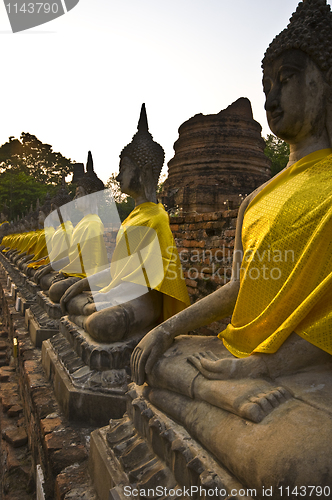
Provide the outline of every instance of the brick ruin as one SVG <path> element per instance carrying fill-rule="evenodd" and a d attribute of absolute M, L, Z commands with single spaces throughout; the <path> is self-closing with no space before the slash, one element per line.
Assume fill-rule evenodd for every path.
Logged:
<path fill-rule="evenodd" d="M 250 101 L 245 98 L 241 98 L 217 114 L 208 115 L 198 114 L 182 124 L 179 128 L 179 139 L 174 143 L 175 156 L 168 162 L 168 177 L 164 184 L 161 196 L 161 200 L 168 210 L 190 213 L 203 213 L 238 207 L 243 198 L 271 177 L 270 161 L 264 154 L 265 143 L 261 135 L 261 125 L 253 119 Z"/>

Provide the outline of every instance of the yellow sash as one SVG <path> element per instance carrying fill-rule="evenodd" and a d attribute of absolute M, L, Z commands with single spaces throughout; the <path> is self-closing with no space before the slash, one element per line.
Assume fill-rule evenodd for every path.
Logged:
<path fill-rule="evenodd" d="M 97 214 L 87 214 L 75 227 L 72 236 L 72 243 L 68 253 L 70 263 L 60 271 L 67 276 L 73 276 L 83 278 L 90 276 L 109 267 L 109 265 L 106 248 L 103 236 L 104 228 L 101 220 Z M 106 285 L 103 282 L 101 286 Z"/>
<path fill-rule="evenodd" d="M 53 235 L 55 230 L 52 226 L 46 226 L 40 233 L 38 238 L 33 249 L 34 256 L 33 260 L 36 261 L 48 255 L 48 250 L 47 243 L 49 242 Z M 27 266 L 30 267 L 34 268 L 34 263 L 32 263 Z"/>
<path fill-rule="evenodd" d="M 36 269 L 37 269 L 43 265 L 49 264 L 51 262 L 55 262 L 67 256 L 72 239 L 73 226 L 71 221 L 66 221 L 57 228 L 50 239 L 46 243 L 48 252 L 51 252 L 43 259 L 38 261 L 38 263 L 32 263 L 27 266 Z"/>
<path fill-rule="evenodd" d="M 162 204 L 147 202 L 137 206 L 130 214 L 122 224 L 117 236 L 116 247 L 112 257 L 111 270 L 112 281 L 109 285 L 100 291 L 100 293 L 107 292 L 123 281 L 131 282 L 137 284 L 150 287 L 161 292 L 163 296 L 163 321 L 190 305 L 190 301 L 183 276 L 179 257 L 169 225 L 169 218 Z"/>
<path fill-rule="evenodd" d="M 245 357 L 254 352 L 275 353 L 292 331 L 332 355 L 332 236 L 332 149 L 316 151 L 305 157 L 278 175 L 256 196 L 247 209 L 244 218 L 242 237 L 244 253 L 240 276 L 240 289 L 230 325 L 219 334 L 228 350 L 237 357 Z"/>

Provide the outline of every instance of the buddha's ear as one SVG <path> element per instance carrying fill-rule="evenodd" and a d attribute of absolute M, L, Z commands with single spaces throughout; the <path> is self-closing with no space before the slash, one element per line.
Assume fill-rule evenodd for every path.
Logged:
<path fill-rule="evenodd" d="M 146 164 L 141 170 L 142 174 L 143 186 L 145 194 L 146 199 L 149 201 L 156 203 L 156 189 L 153 180 L 152 170 L 151 166 Z"/>
<path fill-rule="evenodd" d="M 330 68 L 326 74 L 325 78 L 329 86 L 329 89 L 328 100 L 331 104 L 332 102 L 332 68 Z"/>

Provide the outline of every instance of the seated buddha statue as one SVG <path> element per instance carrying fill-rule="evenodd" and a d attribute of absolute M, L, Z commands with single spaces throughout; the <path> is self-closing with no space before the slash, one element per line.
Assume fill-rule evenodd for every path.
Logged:
<path fill-rule="evenodd" d="M 77 211 L 81 213 L 81 219 L 75 226 L 70 241 L 67 238 L 67 255 L 61 259 L 52 261 L 43 268 L 35 272 L 34 279 L 40 285 L 43 290 L 49 290 L 49 297 L 53 302 L 58 303 L 64 293 L 72 284 L 109 265 L 105 243 L 103 238 L 104 228 L 103 224 L 98 214 L 98 199 L 93 195 L 104 189 L 104 185 L 94 172 L 91 152 L 88 153 L 87 171 L 77 182 L 76 194 L 74 199 Z M 69 236 L 66 232 L 65 236 Z"/>
<path fill-rule="evenodd" d="M 64 206 L 71 201 L 71 198 L 66 190 L 64 176 L 59 190 L 51 200 L 51 211 L 46 220 L 44 218 L 45 226 L 48 227 L 52 227 L 53 231 L 48 230 L 48 236 L 45 240 L 47 255 L 39 258 L 35 258 L 31 259 L 24 268 L 29 276 L 33 276 L 38 269 L 43 269 L 51 262 L 55 262 L 67 256 L 73 230 L 73 225 Z M 63 206 L 61 213 L 59 209 Z"/>
<path fill-rule="evenodd" d="M 44 225 L 45 218 L 47 217 L 51 210 L 50 196 L 47 194 L 42 207 L 37 206 L 36 211 L 29 214 L 25 217 L 25 224 L 28 231 L 20 235 L 18 242 L 17 251 L 15 255 L 12 255 L 11 259 L 18 267 L 22 267 L 24 263 L 32 261 L 34 259 L 39 259 L 43 257 L 47 254 L 46 240 L 49 239 L 54 229 Z"/>
<path fill-rule="evenodd" d="M 44 258 L 47 254 L 47 243 L 52 237 L 54 230 L 53 224 L 45 224 L 46 218 L 50 219 L 49 215 L 51 211 L 51 206 L 50 197 L 48 197 L 41 208 L 37 207 L 36 211 L 30 214 L 31 237 L 26 242 L 24 251 L 19 258 L 16 259 L 16 265 L 27 274 L 27 267 L 30 262 L 34 262 Z"/>
<path fill-rule="evenodd" d="M 272 41 L 263 58 L 263 83 L 267 119 L 272 132 L 291 146 L 287 167 L 246 198 L 240 208 L 236 228 L 235 247 L 231 280 L 222 287 L 153 329 L 139 343 L 131 356 L 132 376 L 138 385 L 148 382 L 144 393 L 150 401 L 183 425 L 233 473 L 246 484 L 256 485 L 262 496 L 262 487 L 273 487 L 273 498 L 281 498 L 280 486 L 332 485 L 332 470 L 327 445 L 332 436 L 331 414 L 332 288 L 332 13 L 325 0 L 303 0 L 293 15 L 287 28 Z M 216 337 L 186 336 L 188 332 L 231 315 L 231 323 Z"/>
<path fill-rule="evenodd" d="M 30 222 L 28 217 L 24 216 L 18 223 L 18 232 L 17 237 L 14 242 L 11 250 L 7 254 L 7 256 L 14 264 L 21 254 L 22 256 L 26 254 L 23 250 L 27 240 L 31 236 L 32 232 L 30 230 Z"/>
<path fill-rule="evenodd" d="M 121 340 L 136 333 L 150 328 L 185 308 L 190 303 L 184 280 L 181 274 L 180 261 L 169 225 L 169 219 L 164 207 L 156 200 L 156 191 L 158 180 L 164 159 L 164 152 L 161 146 L 154 142 L 148 128 L 145 106 L 143 103 L 138 124 L 138 130 L 131 143 L 124 148 L 120 155 L 120 171 L 117 178 L 122 192 L 131 196 L 135 201 L 135 208 L 122 224 L 119 231 L 110 267 L 111 268 L 72 285 L 63 295 L 60 302 L 64 312 L 69 312 L 69 319 L 87 331 L 93 339 L 102 342 L 113 342 Z M 107 286 L 96 292 L 95 285 L 102 278 L 107 280 Z"/>

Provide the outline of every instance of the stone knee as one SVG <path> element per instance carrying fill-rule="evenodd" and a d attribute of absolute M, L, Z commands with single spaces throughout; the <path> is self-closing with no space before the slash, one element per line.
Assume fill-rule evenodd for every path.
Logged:
<path fill-rule="evenodd" d="M 92 314 L 85 319 L 85 329 L 93 339 L 102 342 L 115 342 L 121 340 L 128 335 L 130 327 L 125 308 L 119 305 L 118 305 Z"/>
<path fill-rule="evenodd" d="M 50 273 L 44 276 L 40 279 L 39 285 L 43 291 L 49 290 L 52 284 L 52 282 L 55 278 L 57 273 L 53 273 Z"/>
<path fill-rule="evenodd" d="M 62 296 L 69 287 L 72 284 L 67 282 L 69 281 L 65 279 L 65 280 L 60 281 L 55 283 L 50 286 L 49 291 L 49 296 L 50 300 L 56 303 L 59 303 Z"/>
<path fill-rule="evenodd" d="M 26 273 L 28 277 L 33 278 L 34 274 L 36 273 L 36 269 L 27 267 L 27 271 Z"/>

